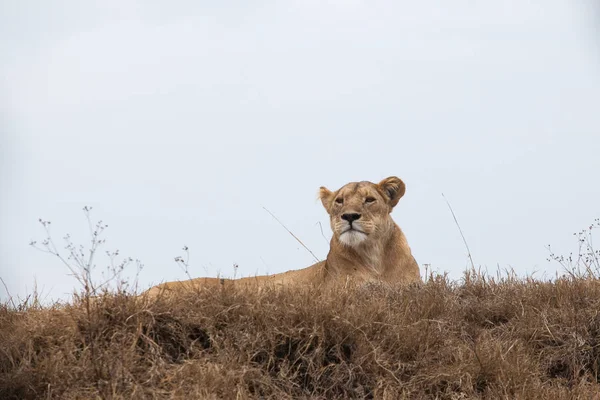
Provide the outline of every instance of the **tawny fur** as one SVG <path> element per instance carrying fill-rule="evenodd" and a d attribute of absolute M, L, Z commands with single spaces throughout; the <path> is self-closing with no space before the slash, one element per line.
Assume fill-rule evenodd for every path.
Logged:
<path fill-rule="evenodd" d="M 356 283 L 379 282 L 394 284 L 409 284 L 421 281 L 419 267 L 412 254 L 404 234 L 391 217 L 391 212 L 405 192 L 405 184 L 398 177 L 389 177 L 377 184 L 365 181 L 349 183 L 333 193 L 324 187 L 320 187 L 319 196 L 330 217 L 330 222 L 333 234 L 330 244 L 330 250 L 325 261 L 319 262 L 306 268 L 272 275 L 236 279 L 200 278 L 184 281 L 167 282 L 156 286 L 146 291 L 145 295 L 152 297 L 162 294 L 177 293 L 183 290 L 226 286 L 245 287 L 256 287 L 305 284 L 317 286 L 352 282 Z M 350 223 L 348 219 L 356 218 L 357 214 L 359 218 Z"/>

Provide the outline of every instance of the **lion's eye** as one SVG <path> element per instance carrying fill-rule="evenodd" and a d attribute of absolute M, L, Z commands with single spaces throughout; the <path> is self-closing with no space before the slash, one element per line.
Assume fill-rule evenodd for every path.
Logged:
<path fill-rule="evenodd" d="M 373 203 L 376 199 L 373 197 L 366 197 L 365 202 L 368 203 Z"/>
<path fill-rule="evenodd" d="M 339 197 L 334 201 L 338 204 L 343 204 L 343 198 Z"/>

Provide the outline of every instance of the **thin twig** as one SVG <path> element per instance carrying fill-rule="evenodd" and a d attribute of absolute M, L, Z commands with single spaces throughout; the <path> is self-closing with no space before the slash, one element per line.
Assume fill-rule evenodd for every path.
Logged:
<path fill-rule="evenodd" d="M 323 230 L 322 225 L 320 221 L 318 221 L 317 224 L 319 225 L 321 234 L 322 236 L 325 240 L 327 244 L 329 244 L 329 240 L 326 237 Z"/>
<path fill-rule="evenodd" d="M 474 271 L 475 268 L 474 264 L 469 247 L 461 228 L 459 224 L 455 214 L 449 202 L 446 198 L 442 192 L 442 197 L 443 197 L 450 211 L 457 226 L 464 243 L 465 246 L 468 253 L 468 257 L 470 261 L 471 265 Z"/>
<path fill-rule="evenodd" d="M 261 207 L 270 214 L 282 227 L 300 243 L 313 257 L 317 262 L 321 262 L 320 261 L 312 251 L 295 235 L 272 213 L 265 207 Z"/>
<path fill-rule="evenodd" d="M 260 256 L 259 257 L 263 264 L 266 267 L 267 271 L 267 275 L 268 273 L 269 268 L 270 270 L 269 266 L 263 258 L 264 257 Z"/>
<path fill-rule="evenodd" d="M 17 308 L 13 300 L 13 298 L 4 280 L 0 277 L 0 281 L 1 281 L 7 293 L 8 297 L 8 299 L 12 305 L 15 309 Z"/>
<path fill-rule="evenodd" d="M 180 256 L 175 257 L 175 261 L 178 265 L 183 270 L 186 275 L 190 280 L 193 279 L 189 272 L 189 263 L 190 255 L 188 246 L 184 245 L 185 246 L 181 249 L 185 252 L 186 256 L 185 260 Z"/>

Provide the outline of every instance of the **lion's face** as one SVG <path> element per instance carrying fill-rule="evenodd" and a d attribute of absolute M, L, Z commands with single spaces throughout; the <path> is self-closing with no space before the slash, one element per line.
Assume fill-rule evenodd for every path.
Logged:
<path fill-rule="evenodd" d="M 343 244 L 347 246 L 356 247 L 377 239 L 393 228 L 393 222 L 389 214 L 405 192 L 405 185 L 398 177 L 389 177 L 377 184 L 365 181 L 349 183 L 333 193 L 322 186 L 319 195 L 322 202 L 330 217 L 331 227 L 334 235 Z"/>

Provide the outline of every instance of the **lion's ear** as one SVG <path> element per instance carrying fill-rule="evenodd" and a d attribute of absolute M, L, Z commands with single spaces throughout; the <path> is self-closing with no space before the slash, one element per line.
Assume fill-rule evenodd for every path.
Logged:
<path fill-rule="evenodd" d="M 378 186 L 387 198 L 389 204 L 392 208 L 395 207 L 400 199 L 405 193 L 406 188 L 404 182 L 398 177 L 393 176 L 385 179 L 380 182 Z"/>
<path fill-rule="evenodd" d="M 324 187 L 320 187 L 319 192 L 319 197 L 325 209 L 329 212 L 329 207 L 330 207 L 333 194 L 334 193 Z"/>

